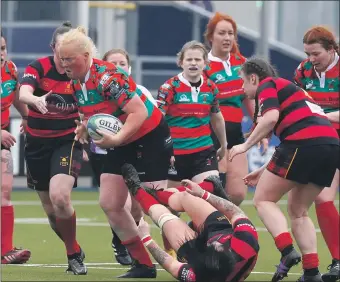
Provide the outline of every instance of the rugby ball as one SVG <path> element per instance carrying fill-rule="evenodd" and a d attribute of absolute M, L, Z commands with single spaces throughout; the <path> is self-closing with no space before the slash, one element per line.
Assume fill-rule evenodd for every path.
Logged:
<path fill-rule="evenodd" d="M 94 140 L 98 140 L 102 138 L 102 136 L 95 131 L 99 129 L 104 132 L 112 134 L 117 134 L 120 130 L 122 128 L 123 124 L 119 119 L 114 116 L 106 114 L 97 114 L 92 116 L 88 119 L 87 126 L 87 130 L 90 137 Z"/>

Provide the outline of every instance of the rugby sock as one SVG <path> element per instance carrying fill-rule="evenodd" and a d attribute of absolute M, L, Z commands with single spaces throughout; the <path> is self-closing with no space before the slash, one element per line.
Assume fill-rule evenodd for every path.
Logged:
<path fill-rule="evenodd" d="M 148 214 L 148 212 L 152 205 L 160 204 L 155 198 L 144 190 L 145 189 L 139 188 L 141 189 L 138 189 L 134 197 L 139 203 L 141 206 L 144 212 Z"/>
<path fill-rule="evenodd" d="M 214 191 L 214 184 L 212 182 L 206 181 L 202 181 L 204 182 L 199 183 L 199 186 L 206 191 L 212 193 L 213 195 Z"/>
<path fill-rule="evenodd" d="M 311 254 L 306 254 L 302 256 L 302 263 L 304 271 L 304 274 L 308 276 L 314 276 L 318 274 L 319 272 L 318 268 L 319 264 L 319 262 L 318 255 L 315 253 L 309 253 Z"/>
<path fill-rule="evenodd" d="M 331 254 L 333 259 L 340 260 L 340 252 L 339 243 L 340 233 L 339 218 L 339 214 L 335 206 L 333 201 L 329 201 L 316 205 L 316 212 L 319 225 L 325 241 Z"/>
<path fill-rule="evenodd" d="M 13 243 L 14 222 L 14 209 L 12 205 L 10 206 L 2 206 L 1 209 L 1 254 L 2 256 L 14 248 Z"/>
<path fill-rule="evenodd" d="M 278 235 L 278 236 L 274 238 L 277 249 L 281 252 L 282 256 L 284 256 L 290 253 L 293 249 L 293 240 L 289 232 L 285 232 Z"/>
<path fill-rule="evenodd" d="M 169 205 L 169 199 L 174 193 L 175 192 L 163 191 L 157 191 L 156 193 L 157 199 L 160 203 L 165 205 Z"/>
<path fill-rule="evenodd" d="M 148 266 L 152 268 L 153 264 L 141 240 L 139 236 L 137 236 L 127 241 L 122 241 L 122 243 L 128 250 L 132 258 L 136 260 L 141 264 L 147 265 Z"/>
<path fill-rule="evenodd" d="M 66 219 L 64 218 L 56 218 L 56 226 L 62 237 L 66 248 L 67 254 L 68 256 L 80 252 L 80 247 L 77 241 L 76 240 L 76 216 L 75 211 L 71 217 Z"/>

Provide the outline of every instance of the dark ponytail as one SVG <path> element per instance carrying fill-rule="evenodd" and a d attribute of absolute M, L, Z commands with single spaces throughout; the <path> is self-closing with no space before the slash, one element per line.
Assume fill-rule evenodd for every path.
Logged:
<path fill-rule="evenodd" d="M 257 57 L 251 57 L 244 63 L 242 67 L 242 71 L 245 75 L 250 76 L 248 75 L 254 74 L 258 76 L 260 81 L 268 77 L 278 77 L 277 71 L 276 70 L 269 62 L 264 59 Z M 258 97 L 258 93 L 256 93 L 255 98 L 255 110 L 253 119 L 253 123 L 256 124 L 257 119 L 259 111 Z"/>
<path fill-rule="evenodd" d="M 52 36 L 51 42 L 50 44 L 54 49 L 58 35 L 61 35 L 67 32 L 72 29 L 72 25 L 70 21 L 65 21 L 58 27 L 57 27 Z"/>

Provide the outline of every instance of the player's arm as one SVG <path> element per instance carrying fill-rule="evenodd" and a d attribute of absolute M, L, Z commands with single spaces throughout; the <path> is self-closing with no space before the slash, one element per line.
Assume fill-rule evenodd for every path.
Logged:
<path fill-rule="evenodd" d="M 197 197 L 199 197 L 205 200 L 211 204 L 214 207 L 226 216 L 233 225 L 238 219 L 243 218 L 247 218 L 247 217 L 243 211 L 237 206 L 228 200 L 219 197 L 208 192 L 203 190 L 198 184 L 190 180 L 182 180 L 182 184 L 187 187 L 188 187 L 187 192 Z"/>
<path fill-rule="evenodd" d="M 177 280 L 179 271 L 183 264 L 176 260 L 171 256 L 165 252 L 162 248 L 160 248 L 156 242 L 151 239 L 151 242 L 146 247 L 156 261 L 168 272 L 175 278 L 176 278 Z"/>
<path fill-rule="evenodd" d="M 33 93 L 38 86 L 40 81 L 40 79 L 43 74 L 43 69 L 39 61 L 34 61 L 26 68 L 22 79 L 20 83 L 19 98 L 20 102 L 31 106 L 35 106 L 36 98 Z"/>
<path fill-rule="evenodd" d="M 225 123 L 223 116 L 220 110 L 218 101 L 217 98 L 218 90 L 217 88 L 213 83 L 212 90 L 214 97 L 213 103 L 211 107 L 211 120 L 210 120 L 214 133 L 215 133 L 220 144 L 224 144 L 224 146 L 221 146 L 221 149 L 225 150 L 227 146 Z M 226 153 L 222 154 L 225 155 L 225 154 Z"/>
<path fill-rule="evenodd" d="M 167 82 L 161 86 L 158 91 L 157 97 L 158 107 L 164 115 L 166 114 L 170 105 L 172 104 L 173 100 L 174 93 L 171 84 L 171 82 Z"/>
<path fill-rule="evenodd" d="M 327 117 L 331 122 L 338 123 L 340 119 L 340 112 L 339 110 L 337 111 L 331 112 L 326 114 Z"/>
<path fill-rule="evenodd" d="M 173 257 L 168 254 L 161 248 L 158 245 L 152 238 L 150 235 L 150 228 L 149 224 L 145 221 L 141 220 L 138 227 L 138 233 L 144 245 L 159 264 L 175 278 L 177 278 L 180 270 L 183 264 L 174 259 Z"/>
<path fill-rule="evenodd" d="M 279 111 L 280 107 L 279 102 L 277 96 L 277 90 L 273 87 L 273 83 L 269 81 L 263 85 L 260 93 L 258 99 L 262 103 L 258 106 L 261 110 L 261 114 L 262 118 L 258 119 L 258 123 L 244 144 L 248 150 L 249 149 L 256 144 L 264 138 L 268 136 L 274 128 L 279 118 L 280 113 Z"/>
<path fill-rule="evenodd" d="M 129 77 L 121 73 L 117 73 L 112 76 L 112 80 L 108 80 L 108 85 L 105 90 L 105 95 L 110 96 L 127 115 L 124 125 L 121 129 L 116 135 L 116 139 L 121 141 L 122 144 L 127 140 L 131 138 L 140 128 L 142 126 L 148 115 L 146 107 L 143 102 L 136 93 L 136 85 L 134 81 Z"/>

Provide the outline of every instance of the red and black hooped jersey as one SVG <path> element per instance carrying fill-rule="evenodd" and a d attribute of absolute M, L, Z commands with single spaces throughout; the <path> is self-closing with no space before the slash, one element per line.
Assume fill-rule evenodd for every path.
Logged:
<path fill-rule="evenodd" d="M 15 65 L 12 61 L 7 61 L 1 69 L 1 127 L 2 129 L 6 128 L 9 124 L 10 106 L 12 105 L 15 98 L 15 94 L 18 86 L 17 69 Z"/>
<path fill-rule="evenodd" d="M 208 243 L 216 241 L 222 244 L 226 250 L 231 251 L 236 261 L 233 272 L 229 274 L 225 281 L 229 281 L 233 282 L 242 281 L 250 274 L 256 263 L 259 251 L 258 236 L 257 231 L 249 219 L 245 218 L 240 218 L 234 223 L 233 227 L 227 228 L 209 238 Z M 179 271 L 178 278 L 180 282 L 192 282 L 196 281 L 196 276 L 192 267 L 188 264 L 183 264 Z"/>
<path fill-rule="evenodd" d="M 21 85 L 30 85 L 34 90 L 34 96 L 40 97 L 52 90 L 52 94 L 46 99 L 48 111 L 48 113 L 44 114 L 40 113 L 35 107 L 29 106 L 27 132 L 29 136 L 43 138 L 54 138 L 63 137 L 73 139 L 74 137 L 74 131 L 76 126 L 75 119 L 79 119 L 79 115 L 76 101 L 74 99 L 70 78 L 65 74 L 60 74 L 57 70 L 52 56 L 41 58 L 29 64 L 29 65 L 26 69 L 22 79 Z"/>
<path fill-rule="evenodd" d="M 295 146 L 306 145 L 329 144 L 339 145 L 339 139 L 336 131 L 332 126 L 321 107 L 317 105 L 307 92 L 286 79 L 269 77 L 260 82 L 258 90 L 259 112 L 262 116 L 268 111 L 274 109 L 280 111 L 279 119 L 274 128 L 275 135 L 285 144 Z"/>

